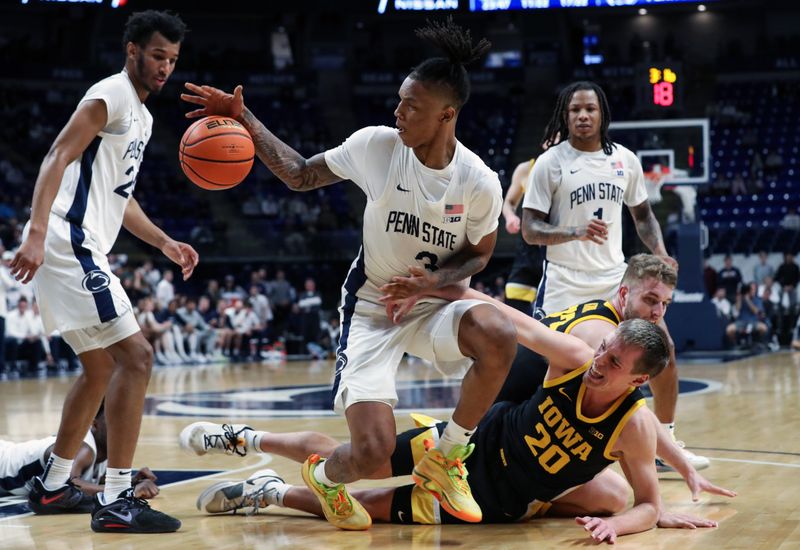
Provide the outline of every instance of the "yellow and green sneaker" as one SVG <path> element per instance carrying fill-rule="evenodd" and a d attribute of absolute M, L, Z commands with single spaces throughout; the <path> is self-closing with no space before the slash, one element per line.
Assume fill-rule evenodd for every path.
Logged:
<path fill-rule="evenodd" d="M 446 455 L 433 446 L 433 440 L 425 440 L 426 453 L 413 470 L 412 478 L 419 487 L 433 495 L 447 512 L 457 518 L 467 522 L 478 523 L 482 518 L 482 513 L 479 506 L 473 497 L 467 481 L 468 473 L 463 463 L 474 450 L 474 444 L 456 446 Z"/>
<path fill-rule="evenodd" d="M 373 524 L 370 516 L 360 503 L 349 495 L 344 484 L 339 484 L 334 487 L 328 487 L 318 482 L 314 476 L 314 471 L 322 460 L 319 455 L 313 454 L 304 463 L 301 470 L 302 477 L 307 486 L 317 497 L 321 504 L 324 515 L 329 522 L 340 529 L 349 530 L 366 530 Z"/>

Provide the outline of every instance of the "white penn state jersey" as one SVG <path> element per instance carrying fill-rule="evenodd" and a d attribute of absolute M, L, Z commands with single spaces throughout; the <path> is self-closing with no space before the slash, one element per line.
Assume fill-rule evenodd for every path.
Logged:
<path fill-rule="evenodd" d="M 647 196 L 641 164 L 634 153 L 619 144 L 614 144 L 611 155 L 606 155 L 602 150 L 595 152 L 584 152 L 573 148 L 567 140 L 550 148 L 538 158 L 532 169 L 522 207 L 549 213 L 549 223 L 556 226 L 578 226 L 587 224 L 592 218 L 602 219 L 608 223 L 608 239 L 600 245 L 590 241 L 572 241 L 555 245 L 547 245 L 546 260 L 579 271 L 597 271 L 621 265 L 625 261 L 622 249 L 622 205 L 636 206 L 646 201 Z"/>
<path fill-rule="evenodd" d="M 458 142 L 451 163 L 443 169 L 431 169 L 422 164 L 411 149 L 403 144 L 396 130 L 385 126 L 359 129 L 341 145 L 324 153 L 329 169 L 343 179 L 350 179 L 364 191 L 368 198 L 363 221 L 362 249 L 353 264 L 343 287 L 345 298 L 350 295 L 377 305 L 381 294 L 378 288 L 391 281 L 392 277 L 408 275 L 408 267 L 415 264 L 434 271 L 465 246 L 468 241 L 475 246 L 482 238 L 496 230 L 502 205 L 502 192 L 498 176 L 477 156 Z"/>
<path fill-rule="evenodd" d="M 107 124 L 80 157 L 67 166 L 59 190 L 50 212 L 81 228 L 91 236 L 102 254 L 108 254 L 117 238 L 122 222 L 124 212 L 134 188 L 145 147 L 151 135 L 153 118 L 140 100 L 125 70 L 93 85 L 82 98 L 81 103 L 91 100 L 103 100 L 107 111 Z"/>
<path fill-rule="evenodd" d="M 5 494 L 26 495 L 28 491 L 27 484 L 34 476 L 40 476 L 44 471 L 46 450 L 55 443 L 56 437 L 50 436 L 40 439 L 22 442 L 0 441 L 0 495 Z M 100 478 L 95 476 L 98 471 L 104 472 L 105 461 L 99 464 L 96 463 L 97 450 L 95 440 L 90 430 L 83 440 L 91 449 L 93 453 L 93 463 L 82 474 L 82 479 L 95 482 Z"/>

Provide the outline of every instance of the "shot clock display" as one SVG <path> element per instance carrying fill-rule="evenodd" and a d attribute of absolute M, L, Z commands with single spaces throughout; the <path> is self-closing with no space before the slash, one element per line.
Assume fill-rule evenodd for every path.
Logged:
<path fill-rule="evenodd" d="M 637 85 L 637 103 L 640 110 L 651 111 L 679 111 L 682 107 L 682 99 L 684 84 L 681 63 L 667 62 L 665 63 L 651 63 L 638 65 L 636 73 Z"/>

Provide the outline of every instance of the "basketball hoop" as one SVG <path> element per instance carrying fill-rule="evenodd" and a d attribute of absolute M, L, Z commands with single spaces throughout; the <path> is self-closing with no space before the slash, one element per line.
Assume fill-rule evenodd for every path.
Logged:
<path fill-rule="evenodd" d="M 647 191 L 648 199 L 651 204 L 659 204 L 662 200 L 661 189 L 664 183 L 669 179 L 670 173 L 669 168 L 663 166 L 659 164 L 655 164 L 650 167 L 650 170 L 644 173 L 645 186 Z"/>

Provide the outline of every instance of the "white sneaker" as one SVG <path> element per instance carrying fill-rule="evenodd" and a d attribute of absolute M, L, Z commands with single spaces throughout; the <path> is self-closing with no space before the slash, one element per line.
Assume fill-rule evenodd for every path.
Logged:
<path fill-rule="evenodd" d="M 680 448 L 686 460 L 698 471 L 708 468 L 710 465 L 710 460 L 706 457 L 698 455 L 685 448 L 685 443 L 679 440 L 675 440 L 676 445 Z M 656 461 L 657 472 L 662 473 L 675 472 L 676 470 L 659 458 L 657 456 Z"/>
<path fill-rule="evenodd" d="M 245 456 L 249 450 L 255 450 L 252 439 L 255 434 L 251 427 L 241 424 L 216 424 L 208 422 L 196 422 L 185 427 L 179 437 L 180 447 L 189 453 L 201 456 L 207 454 L 221 454 Z"/>
<path fill-rule="evenodd" d="M 273 470 L 267 469 L 255 472 L 247 480 L 238 482 L 224 481 L 213 484 L 202 492 L 195 503 L 198 510 L 211 514 L 225 513 L 231 511 L 235 514 L 241 508 L 250 507 L 249 515 L 258 513 L 259 508 L 266 508 L 269 504 L 277 502 L 277 483 L 283 484 L 284 480 Z"/>

